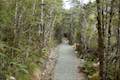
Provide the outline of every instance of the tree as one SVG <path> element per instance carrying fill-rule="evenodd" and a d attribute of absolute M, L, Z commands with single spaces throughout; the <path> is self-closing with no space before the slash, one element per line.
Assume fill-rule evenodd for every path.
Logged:
<path fill-rule="evenodd" d="M 100 0 L 96 0 L 97 6 L 98 18 L 97 16 L 98 25 L 97 23 L 98 35 L 98 52 L 100 64 L 100 70 L 99 75 L 100 73 L 100 80 L 105 80 L 105 76 L 104 72 L 105 74 L 104 69 L 104 39 L 102 31 L 102 27 L 103 27 L 101 23 L 102 23 L 101 17 L 101 13 Z"/>

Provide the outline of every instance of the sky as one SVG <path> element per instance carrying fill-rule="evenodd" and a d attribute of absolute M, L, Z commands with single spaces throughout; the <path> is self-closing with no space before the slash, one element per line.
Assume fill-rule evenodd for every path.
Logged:
<path fill-rule="evenodd" d="M 70 3 L 70 0 L 63 0 L 64 4 L 63 8 L 64 7 L 66 9 L 70 9 L 72 7 Z M 96 0 L 80 0 L 80 3 L 83 4 L 88 4 L 90 2 L 94 2 Z"/>

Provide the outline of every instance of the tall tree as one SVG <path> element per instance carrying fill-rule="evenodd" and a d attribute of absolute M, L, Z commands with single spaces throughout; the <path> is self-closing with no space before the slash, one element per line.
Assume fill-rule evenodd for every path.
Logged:
<path fill-rule="evenodd" d="M 101 3 L 100 0 L 96 0 L 97 6 L 97 10 L 98 14 L 97 19 L 98 22 L 97 26 L 98 32 L 98 52 L 100 64 L 99 68 L 100 70 L 99 75 L 100 73 L 100 80 L 105 80 L 105 76 L 104 67 L 104 39 L 102 29 L 102 25 L 101 12 L 101 5 L 100 7 Z"/>
<path fill-rule="evenodd" d="M 117 34 L 117 50 L 116 54 L 117 58 L 116 67 L 115 73 L 116 71 L 115 75 L 115 79 L 113 80 L 119 80 L 120 78 L 119 74 L 120 76 L 120 71 L 119 73 L 120 69 L 120 1 L 116 1 L 118 2 L 118 21 Z"/>

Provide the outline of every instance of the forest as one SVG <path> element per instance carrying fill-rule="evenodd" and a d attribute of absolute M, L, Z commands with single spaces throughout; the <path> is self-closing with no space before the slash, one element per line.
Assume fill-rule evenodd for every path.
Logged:
<path fill-rule="evenodd" d="M 89 80 L 120 80 L 120 0 L 100 0 L 90 1 L 86 4 L 82 4 L 79 0 L 69 0 L 70 2 L 71 8 L 66 10 L 63 6 L 65 1 L 61 0 L 0 0 L 0 80 L 50 80 L 52 79 L 44 79 L 42 75 L 47 75 L 42 73 L 46 68 L 46 64 L 49 60 L 49 57 L 58 44 L 60 44 L 64 33 L 66 33 L 68 37 L 69 41 L 69 45 L 74 46 L 75 43 L 76 51 L 76 55 L 78 59 L 83 59 L 86 61 L 84 67 L 87 74 L 91 79 Z M 97 69 L 94 68 L 92 64 L 96 64 L 99 63 L 99 65 Z M 38 75 L 40 78 L 37 79 Z"/>

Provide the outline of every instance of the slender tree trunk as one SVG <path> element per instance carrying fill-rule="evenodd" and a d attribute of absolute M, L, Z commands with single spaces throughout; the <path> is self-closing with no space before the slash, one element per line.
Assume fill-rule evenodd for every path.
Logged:
<path fill-rule="evenodd" d="M 102 21 L 101 19 L 102 25 L 101 23 L 102 27 L 101 25 L 102 29 L 102 31 L 104 43 L 103 42 L 105 48 L 105 36 L 106 38 L 105 30 L 107 26 L 106 23 L 107 25 L 107 10 L 106 12 L 106 16 L 105 13 L 105 9 L 107 9 L 107 6 L 105 5 L 107 5 L 105 0 L 103 0 L 102 5 L 102 14 L 101 12 L 102 16 Z M 107 74 L 107 64 L 106 63 L 107 57 L 106 53 L 104 53 L 104 62 L 103 60 L 104 67 L 104 71 L 103 69 L 104 73 L 104 80 L 107 80 L 108 75 Z M 105 23 L 105 19 L 106 17 L 106 21 Z M 105 50 L 103 51 L 105 52 Z"/>
<path fill-rule="evenodd" d="M 41 14 L 40 12 L 41 16 L 40 21 L 39 28 L 38 32 L 41 38 L 42 44 L 41 42 L 42 46 L 44 46 L 44 42 L 45 34 L 45 30 L 44 17 L 44 9 L 45 3 L 44 5 L 44 0 L 41 0 L 41 5 L 40 3 L 41 9 Z"/>
<path fill-rule="evenodd" d="M 115 0 L 112 0 L 111 3 L 110 7 L 111 5 L 110 9 L 111 7 L 110 11 L 109 16 L 110 14 L 109 22 L 108 19 L 108 9 L 109 7 L 107 3 L 109 2 L 107 0 L 106 3 L 106 21 L 105 25 L 106 29 L 109 31 L 107 31 L 108 35 L 104 36 L 108 38 L 107 43 L 106 49 L 104 50 L 106 50 L 105 57 L 105 64 L 104 62 L 105 67 L 104 65 L 105 69 L 104 67 L 105 73 L 105 79 L 108 80 L 108 75 L 109 77 L 108 72 L 108 67 L 109 63 L 108 65 L 109 60 L 108 62 L 108 56 L 111 50 L 111 32 L 112 24 L 113 10 L 113 5 Z M 108 28 L 109 29 L 107 29 L 107 28 Z"/>
<path fill-rule="evenodd" d="M 112 24 L 113 12 L 113 7 L 115 0 L 112 0 L 111 3 L 110 18 L 109 20 L 108 33 L 108 53 L 110 53 L 111 49 L 111 32 Z"/>
<path fill-rule="evenodd" d="M 105 6 L 105 1 L 103 0 L 102 4 L 103 2 L 102 7 L 102 30 L 103 34 L 102 32 L 103 36 L 105 36 L 105 21 L 104 23 L 105 19 L 104 21 L 105 17 L 104 12 L 105 9 L 104 4 Z"/>
<path fill-rule="evenodd" d="M 19 20 L 19 1 L 16 0 L 15 5 L 15 11 L 14 24 L 14 28 L 13 33 L 14 37 L 12 46 L 17 47 L 19 46 L 17 46 L 18 44 L 18 40 L 17 39 L 18 35 L 17 31 L 18 33 Z M 11 50 L 11 54 L 12 52 L 11 58 L 14 58 L 14 54 L 15 52 L 12 48 Z"/>
<path fill-rule="evenodd" d="M 98 15 L 97 19 L 98 23 L 97 27 L 98 31 L 98 52 L 100 64 L 99 68 L 100 70 L 99 74 L 100 76 L 100 80 L 105 80 L 105 78 L 104 74 L 105 76 L 104 72 L 105 74 L 104 69 L 104 40 L 102 28 L 102 23 L 101 25 L 102 22 L 101 17 L 101 13 L 100 0 L 96 0 L 97 4 L 97 9 Z"/>
<path fill-rule="evenodd" d="M 16 1 L 15 12 L 14 26 L 14 43 L 15 47 L 17 47 L 19 42 L 20 35 L 21 31 L 21 27 L 22 23 L 21 25 L 22 22 L 23 14 L 25 10 L 23 8 L 22 1 Z"/>
<path fill-rule="evenodd" d="M 115 76 L 115 80 L 120 80 L 120 1 L 117 2 L 119 3 L 118 6 L 119 10 L 118 17 L 118 22 L 117 35 L 117 54 L 116 52 L 117 58 L 116 67 Z"/>

